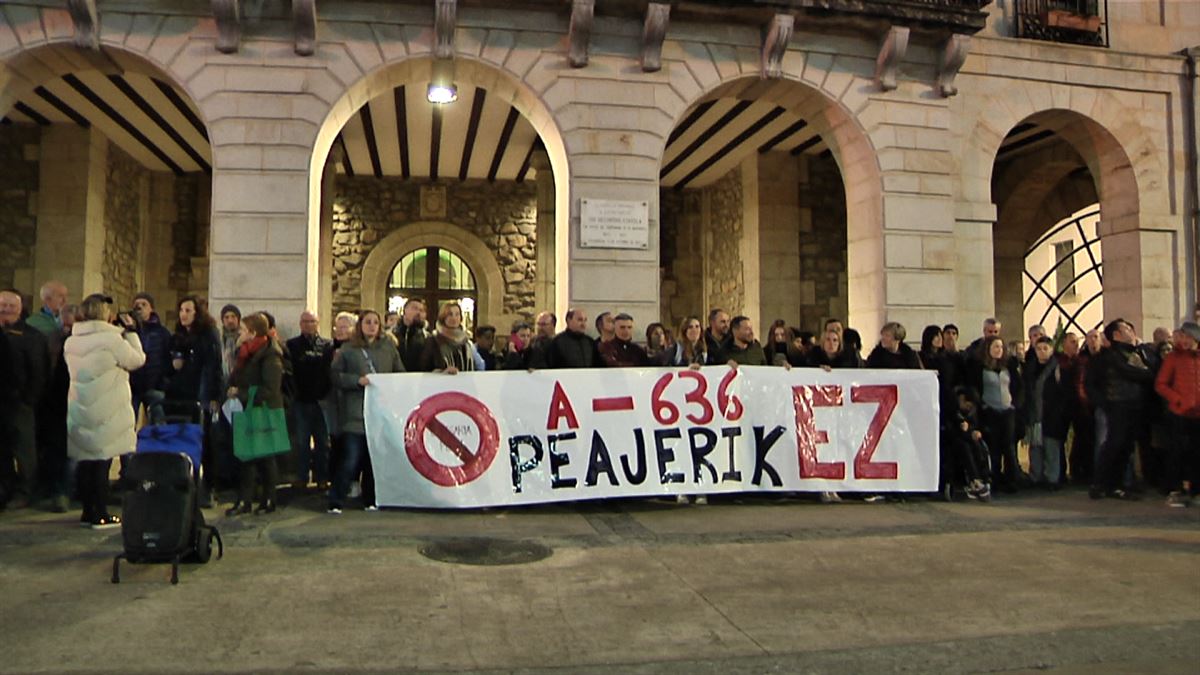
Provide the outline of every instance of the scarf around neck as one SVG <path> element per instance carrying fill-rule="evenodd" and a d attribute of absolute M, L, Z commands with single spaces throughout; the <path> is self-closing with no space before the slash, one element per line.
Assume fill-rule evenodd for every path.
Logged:
<path fill-rule="evenodd" d="M 242 344 L 238 349 L 237 354 L 237 362 L 235 370 L 242 371 L 250 359 L 269 344 L 270 338 L 266 336 L 257 336 Z"/>

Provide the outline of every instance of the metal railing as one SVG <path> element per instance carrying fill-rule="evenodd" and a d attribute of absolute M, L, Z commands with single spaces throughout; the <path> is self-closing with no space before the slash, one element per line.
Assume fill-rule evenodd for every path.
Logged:
<path fill-rule="evenodd" d="M 1108 0 L 1016 0 L 1016 37 L 1105 47 L 1109 46 Z"/>

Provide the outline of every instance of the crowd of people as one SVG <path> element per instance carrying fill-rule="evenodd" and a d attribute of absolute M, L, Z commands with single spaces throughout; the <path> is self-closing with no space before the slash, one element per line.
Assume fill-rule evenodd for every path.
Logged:
<path fill-rule="evenodd" d="M 1148 489 L 1162 491 L 1173 508 L 1192 503 L 1200 462 L 1200 323 L 1188 320 L 1176 330 L 1156 329 L 1152 341 L 1140 342 L 1131 323 L 1118 318 L 1082 336 L 1066 331 L 1050 337 L 1042 326 L 1029 327 L 1027 343 L 1005 341 L 999 320 L 987 318 L 978 338 L 962 349 L 955 324 L 925 326 L 915 350 L 903 324 L 887 322 L 866 358 L 861 334 L 831 317 L 817 334 L 773 321 L 761 343 L 750 319 L 718 309 L 682 320 L 677 329 L 653 322 L 637 341 L 633 316 L 603 312 L 591 324 L 584 309 L 569 309 L 560 332 L 557 315 L 546 311 L 500 335 L 492 325 L 468 331 L 458 303 L 443 303 L 429 327 L 424 302 L 411 298 L 399 313 L 341 312 L 334 317 L 332 337 L 320 335 L 320 317 L 306 310 L 299 318 L 299 336 L 281 340 L 272 315 L 227 305 L 213 318 L 203 300 L 189 295 L 177 301 L 174 331 L 164 325 L 151 294 L 137 293 L 129 312 L 113 312 L 112 298 L 96 293 L 71 306 L 65 285 L 51 281 L 41 287 L 41 307 L 31 312 L 18 290 L 0 290 L 0 507 L 25 507 L 41 499 L 52 511 L 65 512 L 73 495 L 80 499 L 81 524 L 100 528 L 120 523 L 108 510 L 111 463 L 135 451 L 135 427 L 199 414 L 205 429 L 200 491 L 204 507 L 217 504 L 217 487 L 237 491 L 227 517 L 277 509 L 279 484 L 326 493 L 328 513 L 339 514 L 355 499 L 368 511 L 377 510 L 363 411 L 364 393 L 372 374 L 620 367 L 772 366 L 825 369 L 927 369 L 937 372 L 941 405 L 941 495 L 987 500 L 994 490 L 1055 489 L 1069 481 L 1088 486 L 1091 498 L 1131 499 Z M 227 401 L 287 410 L 292 452 L 243 462 L 235 460 Z M 1028 470 L 1017 460 L 1020 443 L 1028 446 Z M 867 502 L 901 497 L 871 494 Z M 840 501 L 838 494 L 826 492 L 821 501 Z"/>

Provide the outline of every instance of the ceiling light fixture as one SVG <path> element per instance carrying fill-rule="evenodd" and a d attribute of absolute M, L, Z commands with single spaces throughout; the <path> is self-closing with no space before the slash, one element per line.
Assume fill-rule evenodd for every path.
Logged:
<path fill-rule="evenodd" d="M 447 59 L 438 59 L 433 62 L 430 82 L 427 89 L 427 100 L 434 104 L 447 104 L 456 101 L 458 94 L 454 79 L 455 70 L 453 60 Z"/>

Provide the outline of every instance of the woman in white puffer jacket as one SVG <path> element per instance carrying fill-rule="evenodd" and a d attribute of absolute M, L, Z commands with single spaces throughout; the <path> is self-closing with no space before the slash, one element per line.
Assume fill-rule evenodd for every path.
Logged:
<path fill-rule="evenodd" d="M 81 304 L 82 319 L 73 326 L 72 336 L 64 343 L 64 354 L 70 377 L 67 418 L 68 455 L 78 462 L 77 483 L 83 508 L 80 525 L 96 529 L 119 526 L 121 519 L 107 512 L 108 479 L 112 458 L 134 452 L 136 447 L 135 420 L 129 384 L 129 372 L 142 367 L 146 359 L 131 316 L 122 314 L 120 326 L 111 324 L 110 297 L 94 293 Z"/>

